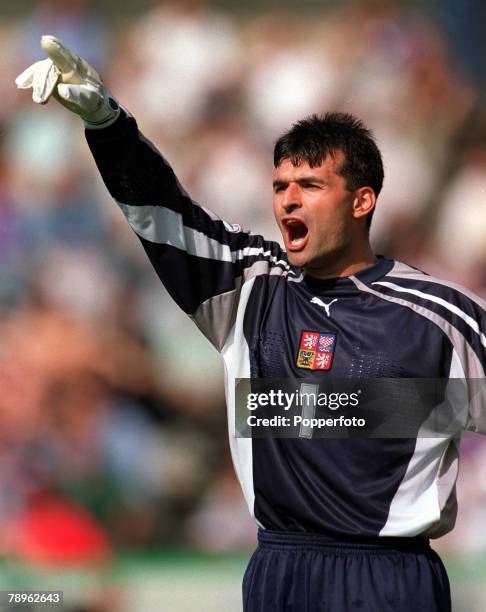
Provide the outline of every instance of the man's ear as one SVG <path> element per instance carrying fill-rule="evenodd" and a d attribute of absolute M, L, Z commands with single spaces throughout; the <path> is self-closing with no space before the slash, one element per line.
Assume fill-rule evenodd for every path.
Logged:
<path fill-rule="evenodd" d="M 375 206 L 376 201 L 376 197 L 374 191 L 371 187 L 361 187 L 355 191 L 353 202 L 353 210 L 352 210 L 354 218 L 360 218 L 365 216 L 371 213 Z"/>

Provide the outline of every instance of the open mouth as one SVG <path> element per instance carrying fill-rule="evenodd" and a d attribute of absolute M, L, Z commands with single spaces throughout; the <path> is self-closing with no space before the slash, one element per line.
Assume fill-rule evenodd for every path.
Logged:
<path fill-rule="evenodd" d="M 308 228 L 301 220 L 295 219 L 288 219 L 283 222 L 286 231 L 287 239 L 287 245 L 289 250 L 294 251 L 301 250 L 307 242 L 308 238 Z"/>

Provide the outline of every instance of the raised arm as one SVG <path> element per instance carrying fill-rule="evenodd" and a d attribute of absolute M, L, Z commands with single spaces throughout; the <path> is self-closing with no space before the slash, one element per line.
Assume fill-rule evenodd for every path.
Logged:
<path fill-rule="evenodd" d="M 119 105 L 106 88 L 97 72 L 52 36 L 44 36 L 41 40 L 42 47 L 49 57 L 31 66 L 16 79 L 17 87 L 32 88 L 34 101 L 44 105 L 52 95 L 64 106 L 81 117 L 85 123 L 87 140 L 105 184 L 139 238 L 157 273 L 176 302 L 189 315 L 217 348 L 221 349 L 235 320 L 242 284 L 257 274 L 289 274 L 290 270 L 285 254 L 277 243 L 265 241 L 262 237 L 243 232 L 238 226 L 227 223 L 192 200 L 179 183 L 171 167 L 152 144 L 139 132 L 135 119 Z"/>

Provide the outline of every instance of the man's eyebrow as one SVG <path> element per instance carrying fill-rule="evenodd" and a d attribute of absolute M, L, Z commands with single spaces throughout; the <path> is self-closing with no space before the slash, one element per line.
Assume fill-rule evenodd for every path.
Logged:
<path fill-rule="evenodd" d="M 308 176 L 303 176 L 299 178 L 296 182 L 299 183 L 316 183 L 324 185 L 327 184 L 327 181 L 323 179 L 316 176 L 310 175 L 306 175 Z"/>
<path fill-rule="evenodd" d="M 309 175 L 307 176 L 302 176 L 294 181 L 300 184 L 316 183 L 318 184 L 325 185 L 328 183 L 325 180 L 316 176 Z M 273 181 L 273 187 L 284 186 L 288 184 L 288 180 L 281 179 L 277 179 Z"/>

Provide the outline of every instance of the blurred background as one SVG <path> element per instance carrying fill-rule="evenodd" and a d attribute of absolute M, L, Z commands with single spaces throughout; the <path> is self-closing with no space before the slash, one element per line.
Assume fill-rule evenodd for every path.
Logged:
<path fill-rule="evenodd" d="M 205 2 L 201 0 L 117 2 L 0 0 L 0 271 L 0 588 L 53 588 L 65 591 L 65 609 L 74 612 L 119 612 L 145 610 L 240 611 L 240 582 L 257 537 L 231 467 L 226 429 L 221 363 L 216 352 L 168 298 L 137 241 L 99 179 L 85 142 L 81 122 L 53 102 L 42 108 L 32 103 L 29 93 L 15 91 L 14 76 L 40 57 L 39 35 L 54 34 L 98 69 L 115 95 L 136 117 L 143 132 L 163 151 L 191 196 L 231 222 L 278 240 L 271 212 L 272 149 L 274 140 L 295 120 L 314 112 L 341 110 L 358 114 L 373 130 L 383 153 L 386 179 L 372 227 L 374 249 L 486 295 L 486 5 L 479 0 L 410 2 L 392 0 L 269 2 Z M 450 572 L 456 612 L 486 610 L 486 442 L 478 436 L 466 436 L 462 444 L 458 524 L 453 532 L 435 543 Z"/>

